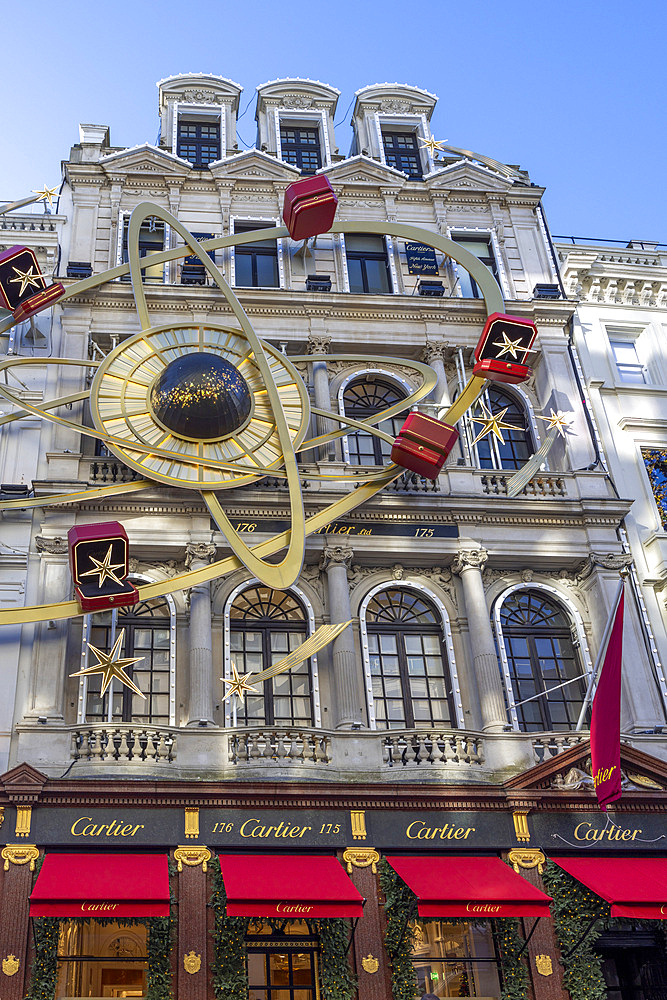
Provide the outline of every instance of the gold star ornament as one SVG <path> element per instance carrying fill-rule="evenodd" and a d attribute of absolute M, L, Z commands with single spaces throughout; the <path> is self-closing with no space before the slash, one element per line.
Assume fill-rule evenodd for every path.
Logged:
<path fill-rule="evenodd" d="M 123 645 L 125 629 L 122 629 L 110 652 L 105 652 L 88 643 L 88 649 L 97 657 L 98 663 L 69 675 L 71 677 L 101 673 L 102 679 L 101 696 L 105 694 L 113 679 L 117 679 L 142 698 L 146 697 L 126 673 L 125 669 L 132 664 L 143 659 L 143 657 L 119 658 L 118 654 Z"/>
<path fill-rule="evenodd" d="M 431 157 L 434 157 L 436 151 L 444 151 L 445 141 L 440 141 L 436 140 L 431 136 L 428 140 L 418 137 L 421 147 L 429 150 Z"/>
<path fill-rule="evenodd" d="M 120 569 L 125 569 L 125 563 L 115 564 L 111 563 L 113 545 L 110 545 L 102 561 L 90 555 L 90 561 L 94 564 L 94 568 L 80 574 L 80 578 L 98 575 L 99 577 L 98 585 L 101 589 L 107 579 L 111 580 L 119 586 L 123 587 L 123 581 L 116 576 L 115 570 Z"/>
<path fill-rule="evenodd" d="M 49 188 L 45 185 L 42 190 L 33 190 L 32 193 L 38 195 L 37 201 L 48 201 L 49 206 L 53 208 L 53 198 L 57 197 L 58 187 Z"/>
<path fill-rule="evenodd" d="M 34 267 L 32 264 L 29 269 L 24 272 L 15 266 L 13 266 L 13 270 L 17 276 L 13 278 L 8 279 L 9 283 L 20 283 L 21 285 L 19 292 L 19 296 L 23 295 L 26 288 L 33 286 L 35 287 L 46 286 L 46 282 L 43 276 L 38 273 L 34 274 Z"/>
<path fill-rule="evenodd" d="M 565 437 L 565 432 L 571 427 L 572 419 L 567 417 L 562 410 L 555 411 L 551 408 L 549 416 L 540 415 L 537 418 L 548 422 L 547 432 L 555 428 L 562 437 Z"/>
<path fill-rule="evenodd" d="M 503 429 L 512 430 L 522 430 L 522 428 L 506 423 L 503 419 L 509 407 L 504 408 L 495 414 L 492 414 L 483 401 L 480 400 L 480 407 L 482 411 L 482 417 L 472 417 L 473 423 L 483 424 L 482 429 L 472 442 L 474 444 L 489 433 L 494 434 L 504 446 L 505 442 L 502 432 Z"/>
<path fill-rule="evenodd" d="M 231 666 L 232 676 L 231 680 L 223 677 L 222 681 L 230 687 L 224 696 L 223 700 L 228 700 L 232 695 L 236 695 L 242 704 L 247 692 L 257 693 L 257 688 L 250 684 L 248 679 L 252 676 L 252 672 L 241 676 L 238 672 L 236 667 L 233 663 Z"/>
<path fill-rule="evenodd" d="M 514 341 L 510 340 L 505 331 L 502 332 L 503 341 L 499 342 L 493 342 L 493 346 L 501 348 L 497 356 L 498 360 L 506 354 L 510 355 L 513 359 L 517 359 L 520 351 L 523 355 L 523 361 L 528 353 L 535 353 L 535 349 L 521 346 L 521 337 Z"/>

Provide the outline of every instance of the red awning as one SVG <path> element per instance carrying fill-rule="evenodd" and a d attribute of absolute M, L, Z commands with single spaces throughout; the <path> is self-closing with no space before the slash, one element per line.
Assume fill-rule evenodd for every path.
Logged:
<path fill-rule="evenodd" d="M 584 858 L 552 858 L 554 862 L 592 891 L 611 904 L 611 916 L 644 919 L 667 919 L 667 858 L 611 858 L 589 856 Z"/>
<path fill-rule="evenodd" d="M 418 914 L 424 917 L 467 917 L 471 919 L 522 916 L 548 916 L 551 898 L 533 886 L 498 858 L 480 857 L 439 856 L 435 857 L 387 857 L 388 862 L 418 898 Z"/>
<path fill-rule="evenodd" d="M 228 855 L 220 855 L 219 859 L 227 897 L 227 912 L 229 916 L 259 917 L 284 916 L 292 919 L 330 917 L 360 917 L 362 913 L 363 899 L 335 857 L 323 856 Z"/>
<path fill-rule="evenodd" d="M 169 885 L 167 856 L 152 854 L 60 854 L 48 853 L 45 857 L 30 899 L 30 915 L 37 917 L 148 917 L 169 915 Z"/>

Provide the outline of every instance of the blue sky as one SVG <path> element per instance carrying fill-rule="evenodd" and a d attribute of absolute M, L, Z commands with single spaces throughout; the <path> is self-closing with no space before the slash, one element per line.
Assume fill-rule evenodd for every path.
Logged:
<path fill-rule="evenodd" d="M 109 124 L 114 146 L 156 141 L 157 130 L 157 80 L 179 72 L 212 72 L 242 84 L 241 111 L 252 101 L 238 127 L 242 140 L 255 144 L 254 93 L 256 85 L 278 77 L 297 76 L 321 80 L 341 90 L 337 116 L 337 142 L 342 152 L 348 151 L 351 134 L 347 110 L 356 89 L 375 82 L 396 81 L 420 86 L 440 96 L 432 122 L 434 137 L 527 168 L 534 183 L 546 186 L 545 207 L 553 234 L 667 242 L 667 210 L 664 188 L 667 142 L 664 57 L 667 5 L 659 1 L 563 0 L 558 4 L 524 0 L 457 0 L 384 0 L 347 0 L 282 4 L 265 0 L 164 0 L 160 3 L 118 0 L 115 4 L 35 1 L 3 7 L 4 102 L 1 112 L 0 202 L 27 196 L 33 188 L 59 181 L 60 163 L 78 137 L 78 122 Z"/>

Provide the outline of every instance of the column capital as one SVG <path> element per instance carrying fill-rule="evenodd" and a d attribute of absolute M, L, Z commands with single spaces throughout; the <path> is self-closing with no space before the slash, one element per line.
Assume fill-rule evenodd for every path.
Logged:
<path fill-rule="evenodd" d="M 38 535 L 35 540 L 38 553 L 45 553 L 57 555 L 63 555 L 69 553 L 69 546 L 66 538 L 62 536 L 48 536 Z"/>
<path fill-rule="evenodd" d="M 466 549 L 458 552 L 451 567 L 452 572 L 459 575 L 467 568 L 474 568 L 482 570 L 488 559 L 488 551 L 481 547 L 476 549 Z"/>
<path fill-rule="evenodd" d="M 308 355 L 326 354 L 330 353 L 331 336 L 324 334 L 310 332 L 308 336 L 306 351 Z"/>
<path fill-rule="evenodd" d="M 207 543 L 186 543 L 186 549 L 185 564 L 187 569 L 191 568 L 194 561 L 199 561 L 209 565 L 214 559 L 216 554 L 216 545 Z"/>
<path fill-rule="evenodd" d="M 421 353 L 421 357 L 424 362 L 429 364 L 434 360 L 446 361 L 452 353 L 453 348 L 445 341 L 427 340 L 425 345 Z"/>
<path fill-rule="evenodd" d="M 605 553 L 595 552 L 591 552 L 581 567 L 578 573 L 578 579 L 583 580 L 590 576 L 597 568 L 621 572 L 632 564 L 632 556 L 628 553 L 615 553 L 611 552 Z"/>
<path fill-rule="evenodd" d="M 352 546 L 347 542 L 338 542 L 334 544 L 325 544 L 322 556 L 320 562 L 320 569 L 327 570 L 333 565 L 343 565 L 347 571 L 351 563 L 354 553 Z"/>

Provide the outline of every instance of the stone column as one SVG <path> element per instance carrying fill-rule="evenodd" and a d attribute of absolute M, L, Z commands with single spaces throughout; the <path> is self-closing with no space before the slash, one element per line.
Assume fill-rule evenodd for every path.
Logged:
<path fill-rule="evenodd" d="M 213 724 L 213 701 L 214 693 L 211 612 L 211 595 L 210 582 L 192 586 L 190 593 L 190 693 L 188 719 L 188 726 L 198 726 L 202 721 L 209 725 Z M 189 543 L 186 547 L 186 566 L 188 570 L 198 570 L 212 563 L 216 553 L 216 545 L 204 543 Z"/>
<path fill-rule="evenodd" d="M 212 852 L 204 846 L 178 847 L 174 853 L 179 867 L 178 882 L 178 995 L 181 1000 L 206 1000 L 209 963 L 207 925 L 207 903 L 208 899 L 206 869 Z"/>
<path fill-rule="evenodd" d="M 482 547 L 474 549 L 464 549 L 458 553 L 452 566 L 452 571 L 461 577 L 473 660 L 473 673 L 478 689 L 482 720 L 482 727 L 485 732 L 501 732 L 507 727 L 507 717 L 504 694 L 492 628 L 483 585 L 482 570 L 489 555 Z"/>
<path fill-rule="evenodd" d="M 18 969 L 12 973 L 3 975 L 3 1000 L 23 1000 L 29 969 L 29 898 L 32 887 L 34 867 L 39 853 L 35 845 L 13 844 L 2 848 L 2 854 L 7 870 L 3 871 L 2 888 L 2 897 L 0 907 L 0 956 L 3 960 L 11 955 L 19 962 Z"/>
<path fill-rule="evenodd" d="M 336 729 L 346 728 L 363 723 L 363 709 L 359 691 L 357 661 L 352 627 L 349 627 L 333 641 L 333 654 L 334 688 L 336 699 L 337 720 Z M 330 620 L 332 624 L 352 619 L 347 572 L 353 556 L 353 548 L 346 542 L 332 542 L 327 537 L 320 566 L 327 574 L 328 599 Z"/>
<path fill-rule="evenodd" d="M 41 622 L 36 631 L 37 643 L 32 662 L 28 709 L 26 715 L 28 719 L 46 718 L 48 722 L 63 722 L 63 701 L 66 667 L 65 663 L 68 621 Z M 41 556 L 39 588 L 39 604 L 53 603 L 71 599 L 72 584 L 68 561 L 69 551 L 67 540 L 64 536 L 41 536 L 36 537 L 36 547 Z"/>
<path fill-rule="evenodd" d="M 436 373 L 438 378 L 437 384 L 426 402 L 438 404 L 434 416 L 439 416 L 439 410 L 448 408 L 451 404 L 451 398 L 449 392 L 445 368 L 445 357 L 450 347 L 445 341 L 435 341 L 427 340 L 426 345 L 423 350 L 421 360 L 432 367 Z"/>
<path fill-rule="evenodd" d="M 321 409 L 330 410 L 331 406 L 327 362 L 319 360 L 312 362 L 314 405 Z M 331 336 L 311 332 L 308 337 L 307 348 L 307 355 L 328 354 L 330 350 Z M 322 461 L 335 460 L 335 442 L 331 442 L 318 449 L 317 458 Z M 320 416 L 316 416 L 316 428 L 318 436 L 329 432 L 335 428 L 330 420 Z"/>

